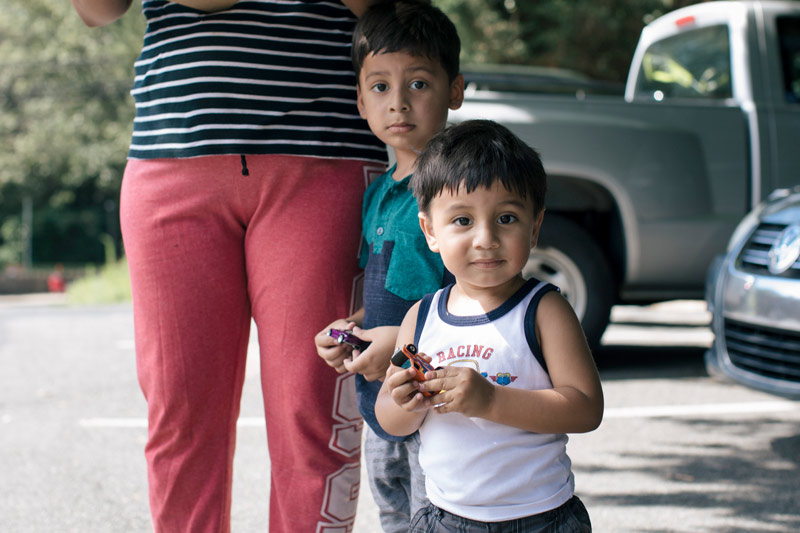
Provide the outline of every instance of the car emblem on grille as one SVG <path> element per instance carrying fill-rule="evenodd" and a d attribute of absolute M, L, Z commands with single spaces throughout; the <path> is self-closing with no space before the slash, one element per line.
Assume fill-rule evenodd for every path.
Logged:
<path fill-rule="evenodd" d="M 769 272 L 775 275 L 781 274 L 794 265 L 800 255 L 800 224 L 792 224 L 785 228 L 778 236 L 769 251 L 768 266 Z"/>

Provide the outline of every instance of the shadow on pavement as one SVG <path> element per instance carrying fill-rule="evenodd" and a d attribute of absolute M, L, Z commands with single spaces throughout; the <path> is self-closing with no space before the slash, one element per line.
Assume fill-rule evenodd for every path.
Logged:
<path fill-rule="evenodd" d="M 602 380 L 638 379 L 662 379 L 666 377 L 680 378 L 687 377 L 708 377 L 703 358 L 705 348 L 696 347 L 613 346 L 606 345 L 598 348 L 594 354 Z"/>
<path fill-rule="evenodd" d="M 800 496 L 800 425 L 796 422 L 765 417 L 745 420 L 696 418 L 663 420 L 663 434 L 657 449 L 625 454 L 628 460 L 636 461 L 640 466 L 626 468 L 626 474 L 651 478 L 661 487 L 669 485 L 670 491 L 647 491 L 623 494 L 596 494 L 592 504 L 618 507 L 623 514 L 626 508 L 656 508 L 661 512 L 681 512 L 686 509 L 705 510 L 710 514 L 727 517 L 741 525 L 723 527 L 726 533 L 763 533 L 781 531 L 800 531 L 800 516 L 797 512 L 797 502 Z M 705 442 L 689 445 L 669 436 L 683 433 L 678 425 L 691 426 L 691 431 L 714 436 Z M 650 533 L 675 531 L 656 524 L 641 531 Z M 752 439 L 767 439 L 770 445 L 763 447 L 753 446 Z M 601 465 L 596 464 L 586 470 L 598 473 L 606 469 Z"/>

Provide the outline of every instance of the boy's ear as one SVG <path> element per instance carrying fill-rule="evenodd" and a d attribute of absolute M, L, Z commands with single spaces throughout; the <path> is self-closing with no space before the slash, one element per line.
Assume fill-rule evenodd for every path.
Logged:
<path fill-rule="evenodd" d="M 419 223 L 427 242 L 429 249 L 435 253 L 439 253 L 438 241 L 433 233 L 432 222 L 428 216 L 421 212 L 417 214 L 419 218 Z"/>
<path fill-rule="evenodd" d="M 460 108 L 463 102 L 464 98 L 465 82 L 462 74 L 460 72 L 450 85 L 450 93 L 449 110 L 456 110 Z"/>
<path fill-rule="evenodd" d="M 357 106 L 360 116 L 364 119 L 368 119 L 365 112 L 365 108 L 362 97 L 362 92 L 360 88 L 360 82 L 357 82 L 356 86 L 357 92 Z"/>
<path fill-rule="evenodd" d="M 545 209 L 543 208 L 538 215 L 534 223 L 531 240 L 531 250 L 537 245 L 538 241 L 539 234 L 542 226 Z"/>

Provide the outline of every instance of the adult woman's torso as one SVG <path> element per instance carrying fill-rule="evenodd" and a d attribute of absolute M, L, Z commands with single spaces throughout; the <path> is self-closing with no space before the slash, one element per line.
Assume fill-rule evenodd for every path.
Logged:
<path fill-rule="evenodd" d="M 239 1 L 230 9 L 214 13 L 206 13 L 164 0 L 143 0 L 143 10 L 147 20 L 147 29 L 141 54 L 135 64 L 135 80 L 132 92 L 136 102 L 136 115 L 129 157 L 135 159 L 172 158 L 227 154 L 280 154 L 385 162 L 385 148 L 359 116 L 355 103 L 355 80 L 349 55 L 354 16 L 338 0 L 322 1 L 277 0 Z"/>

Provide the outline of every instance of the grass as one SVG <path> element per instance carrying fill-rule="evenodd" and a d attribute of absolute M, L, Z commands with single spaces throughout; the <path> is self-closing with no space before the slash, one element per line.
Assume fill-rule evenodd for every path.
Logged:
<path fill-rule="evenodd" d="M 67 288 L 67 301 L 72 304 L 97 304 L 127 302 L 131 300 L 131 293 L 127 261 L 123 259 L 119 261 L 109 263 L 104 266 L 69 284 Z"/>

